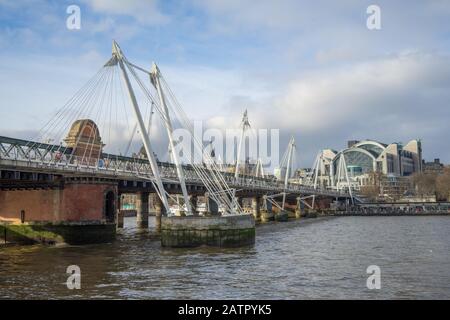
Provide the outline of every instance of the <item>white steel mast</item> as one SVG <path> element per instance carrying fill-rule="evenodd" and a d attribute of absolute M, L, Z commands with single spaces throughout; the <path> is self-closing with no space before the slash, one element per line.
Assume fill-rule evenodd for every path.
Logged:
<path fill-rule="evenodd" d="M 314 168 L 314 178 L 313 187 L 316 191 L 317 187 L 317 183 L 318 181 L 319 171 L 320 171 L 323 159 L 323 154 L 324 153 L 320 152 L 319 153 L 317 156 Z M 315 201 L 316 195 L 313 195 L 312 200 L 312 209 L 314 209 L 315 205 Z"/>
<path fill-rule="evenodd" d="M 240 139 L 238 149 L 236 162 L 235 173 L 235 178 L 238 178 L 239 172 L 239 162 L 241 154 L 244 137 L 245 132 L 249 127 L 250 129 L 250 124 L 248 120 L 247 110 L 245 110 L 241 124 L 242 124 L 242 127 Z"/>
<path fill-rule="evenodd" d="M 284 186 L 283 199 L 282 204 L 282 208 L 284 211 L 286 196 L 286 190 L 288 185 L 288 181 L 290 173 L 290 169 L 292 161 L 293 153 L 295 146 L 295 141 L 293 136 L 292 136 L 289 142 L 288 148 L 287 163 L 285 177 Z"/>
<path fill-rule="evenodd" d="M 122 72 L 123 79 L 128 90 L 129 96 L 134 113 L 136 117 L 139 129 L 144 146 L 153 174 L 155 178 L 158 191 L 159 195 L 168 215 L 171 215 L 171 213 L 166 194 L 161 178 L 156 160 L 152 149 L 151 144 L 137 101 L 132 87 L 127 73 L 124 64 L 124 57 L 122 52 L 118 44 L 114 40 L 113 44 L 112 55 L 116 58 L 120 68 Z"/>
<path fill-rule="evenodd" d="M 175 145 L 173 138 L 173 129 L 168 109 L 163 92 L 162 91 L 160 81 L 160 72 L 158 66 L 154 63 L 153 63 L 151 72 L 153 84 L 157 90 L 160 102 L 164 112 L 163 119 L 167 132 L 169 140 L 169 144 L 173 161 L 176 167 L 178 178 L 179 178 L 183 196 L 186 207 L 187 212 L 185 213 L 188 215 L 192 215 L 192 211 L 186 186 L 184 174 L 178 155 L 176 154 Z"/>

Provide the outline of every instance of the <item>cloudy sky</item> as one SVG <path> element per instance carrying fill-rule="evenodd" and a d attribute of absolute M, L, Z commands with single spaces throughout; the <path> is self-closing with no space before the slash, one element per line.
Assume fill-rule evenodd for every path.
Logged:
<path fill-rule="evenodd" d="M 194 0 L 190 1 L 124 0 L 82 0 L 78 1 L 0 0 L 0 134 L 28 138 L 92 76 L 111 54 L 111 40 L 116 39 L 131 60 L 150 67 L 152 61 L 156 61 L 188 114 L 195 120 L 202 120 L 210 126 L 225 128 L 239 125 L 241 114 L 247 107 L 252 127 L 280 129 L 281 149 L 285 148 L 289 135 L 296 136 L 299 166 L 306 167 L 311 165 L 318 150 L 324 148 L 342 149 L 350 139 L 373 139 L 385 142 L 406 142 L 415 138 L 422 139 L 425 159 L 439 157 L 446 162 L 450 162 L 450 16 L 450 2 L 446 0 L 423 1 L 381 0 L 300 1 L 294 0 Z M 81 30 L 66 29 L 67 8 L 71 3 L 81 7 Z M 376 3 L 381 9 L 381 30 L 370 30 L 366 27 L 367 7 Z"/>

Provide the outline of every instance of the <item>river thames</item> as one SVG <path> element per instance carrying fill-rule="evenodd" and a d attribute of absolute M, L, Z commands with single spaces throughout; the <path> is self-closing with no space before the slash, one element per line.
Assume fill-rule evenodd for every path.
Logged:
<path fill-rule="evenodd" d="M 88 299 L 450 299 L 450 217 L 333 217 L 292 221 L 285 223 L 273 223 L 257 226 L 256 246 L 234 249 L 198 248 L 194 249 L 162 249 L 151 224 L 149 231 L 140 231 L 135 228 L 135 218 L 125 218 L 125 226 L 114 243 L 102 245 L 49 247 L 41 246 L 0 247 L 0 299 L 67 299 L 71 298 Z M 78 265 L 81 270 L 81 290 L 68 290 L 66 284 L 67 276 L 66 269 L 69 265 Z M 381 270 L 381 289 L 369 290 L 365 284 L 369 275 L 365 272 L 369 265 L 378 265 Z"/>

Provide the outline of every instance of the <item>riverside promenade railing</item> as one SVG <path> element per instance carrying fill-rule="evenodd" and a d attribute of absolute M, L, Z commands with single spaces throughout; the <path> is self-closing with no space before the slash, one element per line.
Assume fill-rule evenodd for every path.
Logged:
<path fill-rule="evenodd" d="M 381 202 L 377 203 L 366 203 L 354 206 L 350 206 L 336 211 L 336 214 L 340 215 L 359 216 L 416 216 L 439 215 L 450 215 L 450 202 L 396 202 L 388 203 Z"/>

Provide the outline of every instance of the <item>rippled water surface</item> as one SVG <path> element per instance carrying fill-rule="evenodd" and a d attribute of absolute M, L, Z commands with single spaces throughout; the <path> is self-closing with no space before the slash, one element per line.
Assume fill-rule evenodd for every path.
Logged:
<path fill-rule="evenodd" d="M 97 298 L 142 299 L 291 299 L 334 298 L 417 299 L 450 298 L 450 217 L 340 217 L 267 224 L 257 227 L 256 246 L 234 249 L 199 248 L 195 249 L 162 249 L 150 226 L 150 231 L 140 231 L 134 228 L 135 218 L 126 218 L 125 227 L 114 243 L 88 246 L 54 247 L 31 246 L 17 247 L 0 247 L 0 298 Z M 66 267 L 75 264 L 81 268 L 81 290 L 69 290 L 66 286 Z M 381 269 L 381 290 L 369 290 L 366 286 L 366 268 L 370 265 L 378 265 Z"/>

